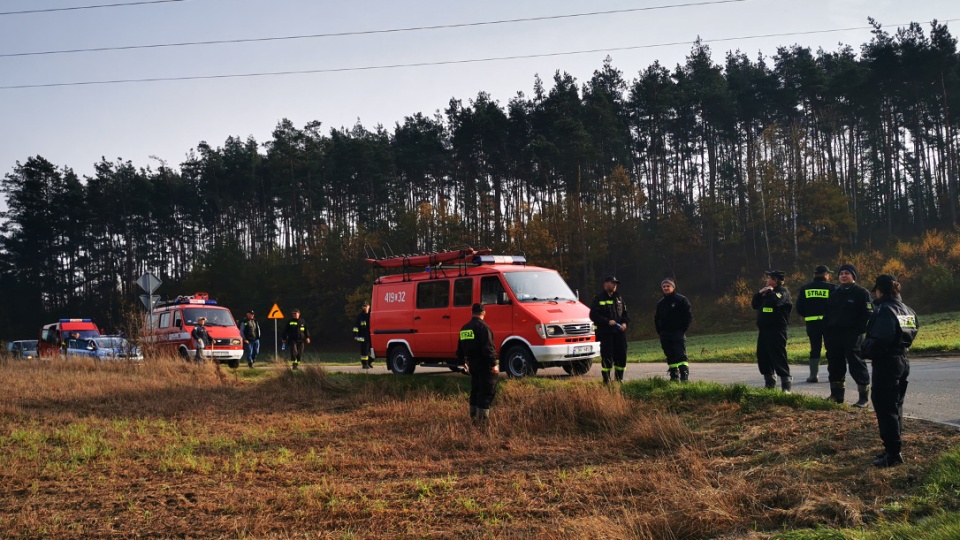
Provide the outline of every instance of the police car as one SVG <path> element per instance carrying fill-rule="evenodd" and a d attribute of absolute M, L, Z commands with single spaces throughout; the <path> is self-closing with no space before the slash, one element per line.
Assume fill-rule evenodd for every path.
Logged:
<path fill-rule="evenodd" d="M 67 357 L 88 357 L 98 360 L 122 360 L 139 361 L 143 359 L 143 355 L 139 347 L 133 345 L 124 338 L 117 336 L 102 336 L 86 339 L 70 339 L 66 351 Z"/>

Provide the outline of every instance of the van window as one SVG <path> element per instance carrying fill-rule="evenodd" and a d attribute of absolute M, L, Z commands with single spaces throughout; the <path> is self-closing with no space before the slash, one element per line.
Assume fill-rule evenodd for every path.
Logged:
<path fill-rule="evenodd" d="M 481 278 L 481 303 L 485 305 L 488 304 L 497 304 L 501 295 L 505 290 L 500 281 L 499 276 L 489 276 Z"/>
<path fill-rule="evenodd" d="M 453 297 L 454 307 L 470 307 L 473 303 L 473 278 L 467 278 L 465 279 L 459 279 L 455 280 Z"/>
<path fill-rule="evenodd" d="M 417 309 L 443 308 L 449 305 L 450 286 L 449 281 L 445 280 L 439 281 L 429 281 L 419 283 L 417 287 Z"/>
<path fill-rule="evenodd" d="M 159 321 L 159 328 L 167 328 L 170 326 L 171 314 L 170 312 L 165 312 L 160 314 Z"/>

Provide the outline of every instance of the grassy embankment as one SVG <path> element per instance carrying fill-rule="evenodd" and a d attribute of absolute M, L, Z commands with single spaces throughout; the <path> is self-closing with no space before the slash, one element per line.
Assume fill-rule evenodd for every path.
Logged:
<path fill-rule="evenodd" d="M 38 363 L 10 362 L 0 367 L 5 392 L 0 396 L 0 537 L 304 537 L 357 538 L 391 537 L 638 538 L 770 538 L 791 531 L 785 538 L 877 538 L 956 537 L 960 504 L 960 451 L 955 430 L 908 419 L 906 426 L 909 463 L 887 471 L 867 466 L 878 446 L 874 415 L 797 395 L 701 383 L 674 386 L 658 378 L 627 383 L 617 393 L 593 381 L 532 379 L 503 383 L 488 433 L 478 433 L 466 420 L 466 377 L 373 377 L 360 374 L 329 374 L 312 366 L 300 372 L 260 369 L 232 371 L 155 359 L 138 366 L 75 360 Z"/>

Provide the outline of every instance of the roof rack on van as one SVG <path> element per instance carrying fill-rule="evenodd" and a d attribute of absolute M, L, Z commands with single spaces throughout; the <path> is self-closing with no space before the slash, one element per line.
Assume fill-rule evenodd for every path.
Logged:
<path fill-rule="evenodd" d="M 424 268 L 434 277 L 446 274 L 445 270 L 453 265 L 462 275 L 468 264 L 480 264 L 475 257 L 488 255 L 493 251 L 488 248 L 475 249 L 468 245 L 464 245 L 446 251 L 417 254 L 408 254 L 394 255 L 391 248 L 387 254 L 388 244 L 384 250 L 384 258 L 377 257 L 376 252 L 367 244 L 365 248 L 366 256 L 365 261 L 380 271 L 398 269 L 402 271 L 405 281 L 410 279 L 412 271 Z"/>
<path fill-rule="evenodd" d="M 184 304 L 211 305 L 217 305 L 216 300 L 209 300 L 209 294 L 204 292 L 197 292 L 192 296 L 180 295 L 175 298 L 158 302 L 157 307 L 164 307 L 173 305 Z"/>

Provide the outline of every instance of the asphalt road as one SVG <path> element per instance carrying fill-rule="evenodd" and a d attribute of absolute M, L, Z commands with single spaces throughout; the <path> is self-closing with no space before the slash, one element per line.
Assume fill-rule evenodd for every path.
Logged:
<path fill-rule="evenodd" d="M 960 358 L 923 357 L 911 359 L 911 370 L 908 389 L 904 405 L 904 416 L 960 427 Z M 691 380 L 701 380 L 729 384 L 741 383 L 754 387 L 763 387 L 763 379 L 755 364 L 692 363 L 690 367 Z M 794 375 L 793 392 L 826 397 L 829 393 L 829 385 L 826 381 L 826 366 L 821 366 L 819 383 L 805 383 L 809 371 L 807 366 L 791 365 Z M 627 380 L 658 376 L 667 377 L 666 364 L 654 363 L 628 364 L 625 374 Z M 537 376 L 563 378 L 568 377 L 561 368 L 550 368 L 539 371 Z M 415 374 L 453 375 L 448 369 L 418 367 Z M 846 396 L 848 404 L 855 402 L 857 397 L 856 385 L 848 375 Z M 360 366 L 328 366 L 327 370 L 341 372 L 361 372 Z M 382 361 L 378 361 L 373 369 L 366 372 L 372 374 L 389 374 Z M 595 363 L 587 377 L 600 379 L 599 363 Z"/>

